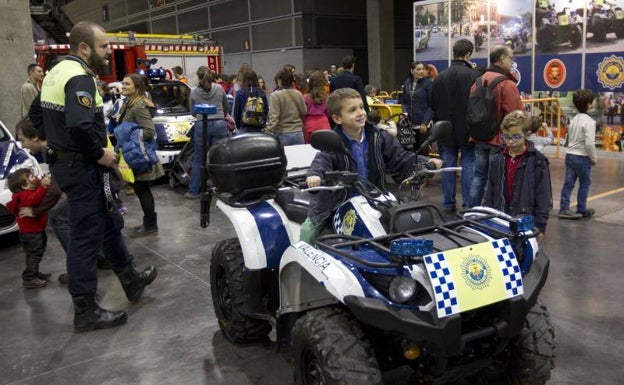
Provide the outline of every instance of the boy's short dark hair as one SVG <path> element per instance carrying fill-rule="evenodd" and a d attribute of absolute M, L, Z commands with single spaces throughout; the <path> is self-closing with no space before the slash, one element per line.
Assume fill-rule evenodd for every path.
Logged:
<path fill-rule="evenodd" d="M 542 121 L 540 117 L 536 116 L 532 116 L 531 119 L 530 131 L 529 131 L 531 134 L 536 133 L 540 129 L 542 125 Z"/>
<path fill-rule="evenodd" d="M 356 58 L 352 56 L 345 56 L 342 61 L 342 65 L 344 69 L 351 69 L 355 63 L 356 62 Z"/>
<path fill-rule="evenodd" d="M 22 137 L 32 140 L 36 138 L 41 138 L 39 131 L 35 128 L 30 119 L 26 114 L 16 125 L 16 131 L 19 135 L 20 131 Z"/>
<path fill-rule="evenodd" d="M 589 89 L 581 89 L 574 92 L 572 100 L 575 107 L 579 113 L 586 113 L 588 109 L 590 103 L 595 99 L 595 95 L 593 91 Z"/>
<path fill-rule="evenodd" d="M 276 73 L 276 78 L 280 83 L 281 87 L 291 87 L 294 80 L 294 76 L 292 72 L 289 70 L 283 68 Z"/>
<path fill-rule="evenodd" d="M 327 102 L 327 110 L 331 116 L 336 115 L 340 116 L 342 106 L 342 102 L 347 99 L 356 99 L 356 98 L 361 100 L 361 96 L 357 90 L 350 88 L 341 88 L 332 92 L 329 96 Z"/>
<path fill-rule="evenodd" d="M 525 111 L 519 110 L 515 110 L 505 116 L 501 124 L 501 130 L 507 130 L 512 127 L 516 127 L 518 126 L 522 128 L 523 133 L 527 134 L 530 130 L 532 121 L 529 115 Z"/>
<path fill-rule="evenodd" d="M 453 58 L 458 59 L 456 58 L 467 56 L 465 55 L 472 54 L 474 50 L 474 46 L 472 42 L 467 39 L 461 39 L 459 40 L 453 44 Z"/>
<path fill-rule="evenodd" d="M 183 70 L 181 66 L 175 66 L 172 68 L 172 72 L 178 75 L 182 75 L 183 74 Z"/>
<path fill-rule="evenodd" d="M 370 110 L 367 115 L 367 120 L 373 124 L 376 125 L 380 123 L 381 119 L 380 113 L 375 109 L 374 108 Z"/>
<path fill-rule="evenodd" d="M 15 171 L 8 176 L 7 180 L 8 188 L 12 193 L 16 193 L 23 190 L 22 187 L 23 185 L 28 183 L 29 176 L 31 175 L 31 170 L 27 168 L 22 168 Z"/>

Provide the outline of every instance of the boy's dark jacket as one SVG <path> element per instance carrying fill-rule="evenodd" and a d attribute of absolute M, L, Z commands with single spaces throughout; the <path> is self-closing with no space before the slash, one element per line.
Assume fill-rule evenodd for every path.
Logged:
<path fill-rule="evenodd" d="M 366 139 L 368 143 L 368 180 L 384 191 L 385 171 L 395 172 L 406 177 L 414 169 L 416 162 L 425 162 L 429 159 L 418 155 L 418 161 L 415 152 L 407 151 L 398 141 L 384 130 L 380 130 L 367 122 L 364 128 Z M 318 225 L 330 216 L 335 209 L 347 198 L 348 191 L 322 191 L 312 194 L 308 215 L 313 224 Z M 322 180 L 326 171 L 349 171 L 357 173 L 357 164 L 353 156 L 334 153 L 318 152 L 315 157 L 308 171 L 308 176 L 319 176 Z M 341 126 L 337 125 L 332 129 L 339 133 L 348 151 L 350 151 L 351 146 L 344 134 Z"/>
<path fill-rule="evenodd" d="M 513 202 L 507 202 L 506 185 L 505 156 L 501 150 L 495 155 L 490 164 L 488 178 L 484 195 L 483 206 L 491 207 L 503 211 L 512 216 L 524 214 L 534 215 L 535 225 L 541 232 L 545 232 L 550 210 L 552 209 L 552 193 L 548 159 L 540 152 L 536 150 L 532 142 L 527 141 L 527 152 L 517 167 L 513 187 Z"/>

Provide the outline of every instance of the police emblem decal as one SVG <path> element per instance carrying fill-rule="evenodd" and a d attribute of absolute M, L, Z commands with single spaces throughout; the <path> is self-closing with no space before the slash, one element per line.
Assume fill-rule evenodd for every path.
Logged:
<path fill-rule="evenodd" d="M 488 287 L 491 280 L 492 279 L 490 266 L 485 259 L 477 255 L 469 255 L 462 260 L 461 267 L 461 275 L 467 286 L 475 290 L 482 290 Z"/>
<path fill-rule="evenodd" d="M 624 58 L 618 56 L 613 55 L 604 58 L 599 64 L 596 73 L 599 83 L 604 87 L 613 90 L 621 87 L 624 82 Z"/>
<path fill-rule="evenodd" d="M 87 108 L 91 108 L 93 103 L 93 100 L 91 96 L 88 92 L 80 91 L 79 90 L 76 94 L 78 104 L 82 105 L 82 106 Z"/>
<path fill-rule="evenodd" d="M 351 209 L 346 212 L 343 218 L 342 222 L 342 226 L 341 226 L 343 234 L 350 235 L 353 233 L 357 219 L 357 216 L 355 210 Z"/>

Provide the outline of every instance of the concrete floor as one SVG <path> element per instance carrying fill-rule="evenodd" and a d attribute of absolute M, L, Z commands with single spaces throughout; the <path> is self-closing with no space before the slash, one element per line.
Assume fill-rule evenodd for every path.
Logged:
<path fill-rule="evenodd" d="M 73 310 L 66 288 L 56 281 L 56 276 L 64 271 L 64 255 L 59 243 L 51 236 L 41 270 L 54 273 L 54 279 L 45 289 L 25 290 L 20 286 L 23 258 L 20 246 L 3 237 L 0 241 L 0 384 L 238 384 L 292 384 L 291 368 L 275 351 L 272 342 L 240 346 L 231 345 L 219 332 L 210 295 L 209 258 L 212 247 L 218 240 L 233 236 L 233 231 L 220 212 L 212 210 L 212 225 L 206 231 L 199 226 L 199 202 L 182 199 L 185 189 L 170 190 L 164 183 L 154 187 L 160 222 L 159 235 L 135 240 L 127 237 L 128 246 L 139 265 L 154 264 L 159 270 L 159 277 L 146 291 L 144 298 L 136 305 L 128 303 L 112 271 L 100 271 L 99 288 L 103 306 L 110 309 L 126 309 L 129 314 L 129 322 L 121 327 L 75 335 L 72 328 Z M 624 274 L 622 250 L 618 240 L 624 233 L 624 155 L 620 153 L 600 153 L 599 164 L 593 171 L 590 204 L 598 212 L 593 219 L 573 221 L 559 220 L 556 215 L 564 170 L 564 159 L 551 157 L 552 186 L 555 205 L 542 246 L 551 260 L 550 276 L 541 297 L 551 313 L 556 332 L 557 350 L 556 366 L 549 385 L 603 385 L 620 384 L 624 375 L 622 360 L 624 353 L 624 304 L 620 292 Z M 125 215 L 127 229 L 137 225 L 142 214 L 136 197 L 123 197 L 130 211 Z M 439 184 L 434 182 L 425 190 L 424 198 L 437 204 L 441 202 Z M 387 383 L 401 382 L 387 377 Z"/>

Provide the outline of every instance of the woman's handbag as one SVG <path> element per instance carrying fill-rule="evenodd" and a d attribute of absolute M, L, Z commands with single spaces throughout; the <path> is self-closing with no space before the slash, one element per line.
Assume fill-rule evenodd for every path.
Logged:
<path fill-rule="evenodd" d="M 416 131 L 413 127 L 407 116 L 404 115 L 399 118 L 397 125 L 397 139 L 401 145 L 406 146 L 410 146 L 416 143 L 417 139 Z"/>

